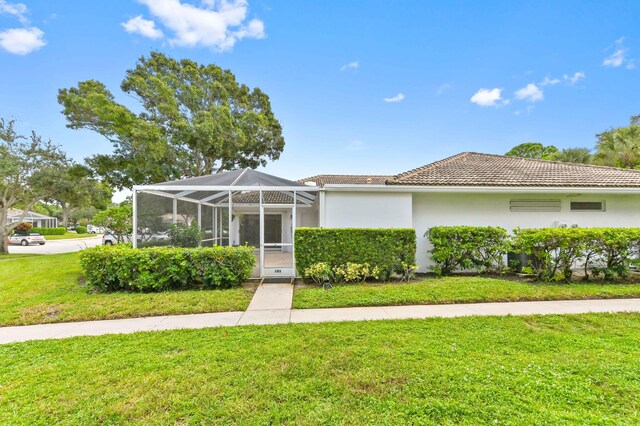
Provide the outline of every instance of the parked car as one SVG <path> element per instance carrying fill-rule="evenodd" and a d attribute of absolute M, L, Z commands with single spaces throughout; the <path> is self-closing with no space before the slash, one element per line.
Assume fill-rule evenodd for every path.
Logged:
<path fill-rule="evenodd" d="M 88 226 L 87 224 L 87 232 L 92 234 L 96 234 L 105 233 L 105 228 L 89 224 Z"/>
<path fill-rule="evenodd" d="M 103 236 L 102 239 L 102 244 L 105 245 L 113 245 L 118 243 L 118 239 L 116 235 L 109 231 L 106 231 Z M 120 235 L 121 242 L 125 242 L 130 243 L 132 242 L 132 236 L 130 235 L 122 235 L 121 237 Z"/>
<path fill-rule="evenodd" d="M 18 244 L 24 246 L 33 245 L 31 244 L 45 245 L 46 241 L 45 237 L 40 234 L 36 232 L 28 232 L 26 233 L 15 233 L 8 238 L 9 244 Z"/>
<path fill-rule="evenodd" d="M 149 237 L 149 241 L 167 241 L 170 239 L 169 232 L 167 231 L 161 231 L 163 232 L 158 232 L 153 234 Z"/>

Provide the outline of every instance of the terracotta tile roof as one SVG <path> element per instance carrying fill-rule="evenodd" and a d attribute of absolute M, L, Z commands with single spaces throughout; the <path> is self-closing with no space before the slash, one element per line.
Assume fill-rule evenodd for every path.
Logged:
<path fill-rule="evenodd" d="M 293 194 L 289 195 L 282 192 L 267 191 L 263 193 L 263 202 L 267 204 L 293 204 Z M 232 201 L 233 204 L 259 204 L 259 192 L 246 192 L 248 193 L 237 194 L 233 194 Z M 306 198 L 312 202 L 316 195 L 312 193 L 306 193 Z M 220 203 L 228 203 L 228 196 L 221 199 Z M 296 204 L 303 205 L 302 201 L 298 200 Z"/>
<path fill-rule="evenodd" d="M 392 177 L 385 182 L 390 185 L 459 186 L 499 186 L 532 187 L 640 187 L 640 170 L 632 170 L 609 167 L 520 158 L 470 152 L 464 152 L 459 154 Z"/>
<path fill-rule="evenodd" d="M 298 180 L 299 183 L 313 182 L 315 186 L 322 187 L 328 184 L 356 184 L 360 185 L 365 184 L 373 184 L 384 185 L 387 180 L 393 178 L 393 176 L 379 175 L 332 175 L 329 174 L 325 175 L 318 175 Z"/>

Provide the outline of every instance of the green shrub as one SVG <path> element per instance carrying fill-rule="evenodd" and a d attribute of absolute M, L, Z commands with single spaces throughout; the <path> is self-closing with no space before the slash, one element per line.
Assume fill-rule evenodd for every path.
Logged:
<path fill-rule="evenodd" d="M 628 277 L 631 265 L 638 265 L 638 257 L 640 250 L 640 228 L 591 228 L 586 230 L 587 234 L 584 257 L 588 260 L 585 264 L 585 271 L 589 266 L 595 275 L 603 275 L 605 279 L 611 280 Z"/>
<path fill-rule="evenodd" d="M 328 264 L 331 268 L 342 267 L 348 263 L 367 264 L 378 268 L 379 279 L 386 280 L 394 273 L 399 274 L 403 273 L 402 263 L 415 265 L 416 241 L 415 230 L 410 228 L 383 229 L 349 228 L 298 228 L 295 232 L 295 254 L 297 270 L 304 274 L 307 269 L 313 265 L 322 262 Z"/>
<path fill-rule="evenodd" d="M 543 228 L 541 229 L 515 229 L 512 244 L 513 250 L 525 253 L 529 256 L 529 263 L 527 267 L 538 279 L 547 281 L 558 280 L 570 281 L 572 277 L 574 268 L 581 263 L 584 270 L 585 279 L 589 279 L 589 270 L 595 275 L 602 275 L 605 279 L 610 280 L 627 277 L 631 266 L 637 262 L 637 254 L 640 247 L 640 228 Z"/>
<path fill-rule="evenodd" d="M 333 275 L 333 271 L 331 267 L 328 263 L 324 262 L 318 262 L 307 267 L 303 272 L 304 278 L 309 279 L 318 284 L 322 284 L 334 281 Z"/>
<path fill-rule="evenodd" d="M 587 229 L 577 228 L 543 228 L 541 229 L 515 229 L 512 245 L 514 251 L 526 253 L 529 257 L 529 261 L 525 269 L 536 275 L 537 279 L 546 281 L 561 280 L 570 281 L 573 273 L 573 267 L 583 256 L 586 246 Z"/>
<path fill-rule="evenodd" d="M 65 227 L 47 228 L 43 228 L 35 227 L 31 229 L 31 232 L 36 232 L 46 236 L 47 235 L 64 235 L 67 231 Z"/>
<path fill-rule="evenodd" d="M 76 233 L 81 234 L 86 234 L 87 232 L 87 227 L 85 226 L 80 225 L 76 227 Z"/>
<path fill-rule="evenodd" d="M 81 265 L 88 285 L 102 291 L 123 291 L 146 292 L 186 289 L 206 289 L 227 288 L 240 285 L 250 277 L 255 263 L 255 259 L 252 248 L 243 246 L 239 247 L 178 248 L 159 247 L 134 249 L 126 245 L 115 245 L 113 246 L 100 246 L 82 251 L 80 257 Z"/>
<path fill-rule="evenodd" d="M 168 231 L 170 241 L 172 246 L 179 247 L 198 247 L 201 241 L 204 237 L 204 231 L 199 228 L 198 224 L 194 222 L 191 226 L 183 224 L 172 224 Z"/>
<path fill-rule="evenodd" d="M 450 226 L 437 226 L 429 229 L 425 234 L 433 247 L 429 250 L 431 259 L 436 264 L 429 267 L 439 275 L 447 275 L 458 269 L 475 269 L 481 272 L 502 272 L 505 268 L 504 257 L 509 250 L 508 236 L 505 229 L 497 227 Z"/>
<path fill-rule="evenodd" d="M 363 264 L 348 262 L 344 265 L 340 265 L 333 268 L 333 275 L 336 282 L 352 283 L 355 282 L 363 282 L 368 279 L 379 279 L 380 273 L 378 265 L 372 268 L 367 262 Z"/>

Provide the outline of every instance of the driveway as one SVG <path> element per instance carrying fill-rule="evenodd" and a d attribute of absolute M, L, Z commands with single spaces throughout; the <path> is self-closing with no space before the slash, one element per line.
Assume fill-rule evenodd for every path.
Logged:
<path fill-rule="evenodd" d="M 55 254 L 73 252 L 79 251 L 86 248 L 94 247 L 101 244 L 102 240 L 101 235 L 95 236 L 96 237 L 61 240 L 48 241 L 44 246 L 37 245 L 27 246 L 9 245 L 9 253 L 16 254 Z"/>

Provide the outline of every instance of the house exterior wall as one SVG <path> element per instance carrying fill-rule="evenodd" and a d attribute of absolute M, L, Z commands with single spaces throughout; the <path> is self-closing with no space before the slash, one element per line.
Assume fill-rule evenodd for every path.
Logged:
<path fill-rule="evenodd" d="M 532 228 L 553 227 L 561 223 L 571 226 L 575 224 L 579 227 L 640 227 L 640 195 L 587 194 L 583 195 L 560 194 L 486 193 L 413 193 L 412 226 L 417 230 L 417 262 L 421 272 L 427 272 L 430 265 L 427 251 L 430 247 L 424 233 L 432 226 L 450 226 L 459 225 L 482 226 L 500 226 L 510 231 L 518 227 L 528 227 Z M 561 212 L 510 212 L 510 203 L 511 199 L 561 199 Z M 601 212 L 571 212 L 570 201 L 605 201 L 606 211 Z"/>
<path fill-rule="evenodd" d="M 512 192 L 512 193 L 457 193 L 366 191 L 333 191 L 329 189 L 323 195 L 324 202 L 320 206 L 320 226 L 330 228 L 352 227 L 357 228 L 390 228 L 411 227 L 415 228 L 417 237 L 417 248 L 416 259 L 421 272 L 428 272 L 430 263 L 428 254 L 429 244 L 424 234 L 430 227 L 462 225 L 479 226 L 500 226 L 510 231 L 518 227 L 529 227 L 533 228 L 552 227 L 562 224 L 581 227 L 640 227 L 640 194 L 589 194 L 579 195 L 568 193 L 549 193 L 541 194 Z M 511 212 L 510 207 L 511 200 L 524 200 L 542 199 L 561 200 L 560 212 Z M 606 211 L 598 212 L 578 212 L 570 210 L 570 201 L 604 201 Z"/>
<path fill-rule="evenodd" d="M 324 206 L 319 207 L 324 210 L 321 216 L 324 222 L 319 226 L 330 228 L 352 227 L 357 228 L 395 228 L 412 227 L 412 193 L 376 192 L 349 192 L 327 191 L 324 196 Z"/>

